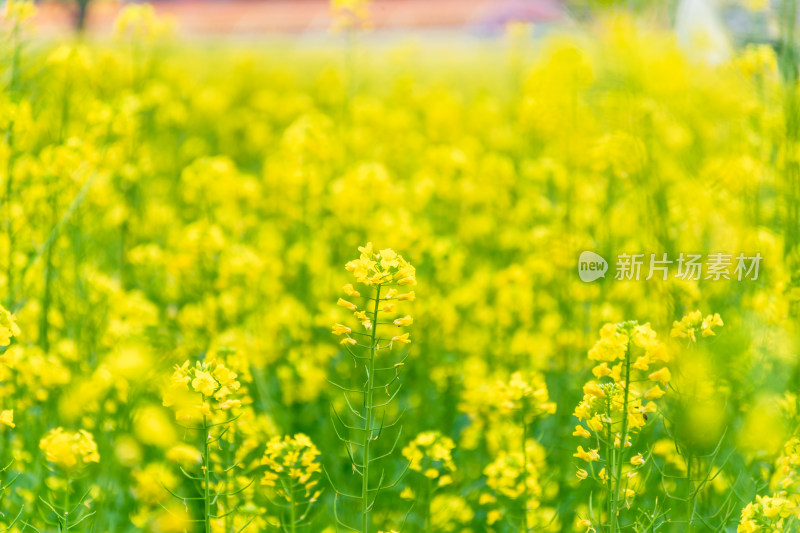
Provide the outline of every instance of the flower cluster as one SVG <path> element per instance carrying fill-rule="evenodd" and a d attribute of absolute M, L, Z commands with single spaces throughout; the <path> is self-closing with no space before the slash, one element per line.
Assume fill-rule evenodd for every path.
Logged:
<path fill-rule="evenodd" d="M 401 256 L 391 249 L 385 249 L 375 252 L 371 242 L 365 246 L 357 248 L 361 254 L 358 259 L 348 262 L 345 266 L 346 270 L 352 272 L 357 282 L 370 286 L 396 284 L 400 286 L 411 286 L 416 285 L 416 269 Z"/>
<path fill-rule="evenodd" d="M 751 533 L 792 531 L 787 526 L 798 519 L 798 502 L 779 496 L 764 496 L 758 495 L 755 502 L 748 503 L 742 510 L 740 523 L 737 528 L 737 533 Z"/>
<path fill-rule="evenodd" d="M 696 333 L 700 333 L 702 337 L 715 336 L 713 328 L 719 326 L 723 326 L 724 324 L 719 314 L 708 315 L 704 318 L 700 310 L 696 310 L 687 314 L 678 321 L 674 321 L 671 333 L 672 337 L 689 339 L 693 343 L 697 342 Z"/>
<path fill-rule="evenodd" d="M 502 409 L 520 413 L 526 422 L 530 423 L 538 416 L 550 414 L 554 414 L 556 410 L 556 404 L 550 400 L 546 383 L 541 373 L 533 371 L 526 373 L 514 372 L 507 382 L 499 382 L 497 388 L 498 399 Z"/>
<path fill-rule="evenodd" d="M 297 502 L 298 493 L 302 494 L 301 499 L 307 502 L 315 502 L 322 493 L 318 488 L 321 466 L 317 459 L 320 454 L 319 450 L 305 434 L 296 434 L 293 436 L 273 437 L 267 444 L 261 463 L 266 469 L 261 484 L 274 490 L 278 496 L 290 502 Z"/>
<path fill-rule="evenodd" d="M 37 9 L 33 1 L 29 0 L 6 0 L 3 11 L 3 18 L 15 24 L 20 24 L 25 22 L 32 18 L 36 13 Z"/>
<path fill-rule="evenodd" d="M 229 410 L 241 406 L 241 400 L 236 397 L 241 385 L 237 378 L 237 374 L 223 364 L 214 360 L 197 362 L 193 365 L 187 360 L 181 366 L 176 366 L 163 396 L 163 406 L 175 408 L 177 420 L 192 420 L 204 417 L 210 417 L 216 412 Z"/>
<path fill-rule="evenodd" d="M 526 463 L 521 452 L 507 453 L 502 451 L 497 458 L 484 469 L 484 473 L 487 477 L 487 485 L 499 494 L 511 499 L 516 499 L 526 493 L 530 495 L 537 495 L 541 493 L 541 488 L 537 480 L 535 464 L 529 459 Z"/>
<path fill-rule="evenodd" d="M 425 431 L 420 434 L 402 450 L 402 455 L 410 462 L 409 469 L 421 473 L 430 480 L 437 480 L 437 485 L 442 486 L 452 483 L 451 475 L 456 469 L 452 456 L 452 452 L 455 447 L 453 440 L 437 431 Z"/>
<path fill-rule="evenodd" d="M 775 472 L 771 481 L 771 487 L 776 490 L 781 491 L 786 491 L 794 494 L 800 498 L 800 438 L 796 437 L 792 437 L 783 447 L 783 452 L 776 462 L 775 468 Z"/>
<path fill-rule="evenodd" d="M 67 431 L 60 426 L 51 430 L 40 440 L 39 447 L 44 452 L 46 460 L 59 469 L 70 475 L 78 474 L 88 463 L 99 463 L 100 459 L 96 442 L 92 434 L 82 429 L 76 432 Z"/>
<path fill-rule="evenodd" d="M 544 375 L 538 371 L 530 370 L 525 372 L 515 371 L 509 374 L 503 371 L 491 371 L 485 363 L 476 364 L 464 364 L 464 388 L 461 394 L 460 410 L 470 417 L 470 424 L 461 435 L 460 446 L 468 449 L 473 447 L 478 439 L 485 439 L 490 453 L 494 454 L 502 450 L 509 451 L 509 443 L 519 443 L 527 439 L 534 424 L 545 417 L 556 412 L 556 403 L 551 400 Z"/>
<path fill-rule="evenodd" d="M 487 522 L 491 525 L 499 521 L 510 514 L 514 514 L 513 507 L 509 502 L 521 507 L 519 513 L 527 517 L 540 505 L 542 490 L 539 480 L 539 469 L 529 449 L 527 455 L 520 452 L 500 452 L 495 460 L 486 466 L 483 472 L 486 477 L 486 484 L 494 493 L 484 493 L 481 497 L 481 504 L 493 505 L 499 498 L 508 503 L 490 510 L 487 515 Z"/>
<path fill-rule="evenodd" d="M 391 249 L 385 249 L 374 252 L 372 242 L 363 247 L 358 247 L 361 254 L 358 259 L 348 262 L 345 267 L 348 271 L 352 272 L 357 282 L 376 289 L 376 296 L 366 298 L 367 302 L 372 304 L 370 308 L 359 309 L 359 306 L 347 299 L 338 298 L 337 305 L 353 312 L 354 317 L 359 320 L 364 330 L 369 333 L 355 332 L 348 326 L 341 324 L 334 324 L 332 333 L 345 336 L 339 343 L 343 345 L 355 345 L 359 343 L 352 335 L 368 336 L 372 332 L 379 313 L 384 313 L 395 316 L 389 323 L 399 329 L 413 324 L 413 318 L 409 315 L 399 316 L 396 302 L 415 300 L 415 291 L 399 293 L 399 288 L 416 285 L 416 269 L 402 257 Z M 394 335 L 390 338 L 390 346 L 395 343 L 410 344 L 409 334 L 405 332 Z M 351 299 L 361 297 L 361 293 L 350 283 L 343 287 L 344 294 Z M 381 293 L 383 287 L 388 287 L 387 292 Z"/>
<path fill-rule="evenodd" d="M 16 317 L 2 306 L 0 304 L 0 347 L 9 346 L 13 337 L 19 336 L 21 332 L 16 322 Z M 0 424 L 13 428 L 15 425 L 13 419 L 13 409 L 5 409 L 0 412 Z"/>
<path fill-rule="evenodd" d="M 783 446 L 783 452 L 776 461 L 773 475 L 770 482 L 771 495 L 757 495 L 755 501 L 749 503 L 742 510 L 740 522 L 737 531 L 739 533 L 754 533 L 764 531 L 786 531 L 793 530 L 793 526 L 800 517 L 800 438 L 794 436 Z"/>
<path fill-rule="evenodd" d="M 16 322 L 16 316 L 0 305 L 0 346 L 9 346 L 11 342 L 12 337 L 20 336 L 21 332 Z"/>

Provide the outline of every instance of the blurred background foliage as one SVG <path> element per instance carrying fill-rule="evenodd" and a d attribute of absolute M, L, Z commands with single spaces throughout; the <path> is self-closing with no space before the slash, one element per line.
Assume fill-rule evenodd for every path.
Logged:
<path fill-rule="evenodd" d="M 0 356 L 2 408 L 13 409 L 15 427 L 3 427 L 0 451 L 11 485 L 0 504 L 13 530 L 55 531 L 40 495 L 64 488 L 39 451 L 39 441 L 56 425 L 92 432 L 101 459 L 74 483 L 92 514 L 76 531 L 194 531 L 198 505 L 177 501 L 165 490 L 192 491 L 179 469 L 197 467 L 197 432 L 180 427 L 161 399 L 173 366 L 188 360 L 224 360 L 242 383 L 243 406 L 223 449 L 239 466 L 225 483 L 238 487 L 260 481 L 223 505 L 238 512 L 214 522 L 213 531 L 270 530 L 279 517 L 262 484 L 262 456 L 271 438 L 304 433 L 321 452 L 320 462 L 334 478 L 347 480 L 353 473 L 330 420 L 330 408 L 348 409 L 328 379 L 353 375 L 352 362 L 329 330 L 342 316 L 335 305 L 342 285 L 352 281 L 343 267 L 367 241 L 397 250 L 418 269 L 413 334 L 397 410 L 407 409 L 400 447 L 440 439 L 436 466 L 451 479 L 432 495 L 421 473 L 412 471 L 375 508 L 374 528 L 424 530 L 422 495 L 428 498 L 430 531 L 520 531 L 514 514 L 527 507 L 533 529 L 580 531 L 600 488 L 578 479 L 574 411 L 594 365 L 586 356 L 604 322 L 648 321 L 672 355 L 673 384 L 635 443 L 649 469 L 621 523 L 627 530 L 647 512 L 662 517 L 653 527 L 673 531 L 735 529 L 746 504 L 780 491 L 787 504 L 758 523 L 789 532 L 797 528 L 797 487 L 775 479 L 799 466 L 785 446 L 798 431 L 798 301 L 800 297 L 800 143 L 793 24 L 784 23 L 760 44 L 735 37 L 718 13 L 706 20 L 692 15 L 679 24 L 681 6 L 582 4 L 574 10 L 593 14 L 583 24 L 543 27 L 510 23 L 500 38 L 452 42 L 434 39 L 385 46 L 358 30 L 366 20 L 348 18 L 335 35 L 337 46 L 305 46 L 292 41 L 226 43 L 177 39 L 157 11 L 136 5 L 118 18 L 113 37 L 38 37 L 24 11 L 8 13 L 0 62 L 0 170 L 2 197 L 0 244 L 0 295 L 21 329 Z M 763 258 L 758 280 L 653 280 L 580 282 L 575 268 L 583 249 L 614 259 L 618 253 L 760 253 Z M 525 436 L 501 393 L 517 372 L 542 377 L 556 412 L 533 421 Z M 696 309 L 721 315 L 725 325 L 696 343 L 670 337 L 673 322 Z M 305 530 L 333 531 L 333 492 L 325 489 Z M 649 19 L 650 11 L 676 13 L 674 31 Z M 386 472 L 401 473 L 406 462 L 398 452 Z"/>

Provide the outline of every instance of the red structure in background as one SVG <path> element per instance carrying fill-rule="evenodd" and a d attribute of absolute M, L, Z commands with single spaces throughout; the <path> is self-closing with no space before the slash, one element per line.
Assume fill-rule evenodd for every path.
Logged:
<path fill-rule="evenodd" d="M 152 2 L 158 12 L 175 18 L 182 33 L 219 35 L 326 31 L 331 25 L 329 2 L 325 0 L 173 0 Z M 553 22 L 563 17 L 563 10 L 558 0 L 374 0 L 370 8 L 373 27 L 377 29 L 406 28 L 447 28 L 470 27 L 482 29 L 503 25 L 510 20 L 523 20 L 533 22 Z M 72 19 L 69 8 L 62 3 L 43 3 L 40 7 L 36 22 L 41 31 L 69 31 Z M 109 32 L 115 17 L 124 4 L 97 1 L 91 3 L 87 27 L 90 32 L 103 34 Z"/>

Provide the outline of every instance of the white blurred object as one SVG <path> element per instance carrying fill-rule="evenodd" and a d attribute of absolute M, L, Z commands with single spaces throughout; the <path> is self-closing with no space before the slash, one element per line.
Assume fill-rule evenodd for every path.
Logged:
<path fill-rule="evenodd" d="M 680 0 L 677 9 L 675 27 L 678 43 L 688 56 L 696 60 L 715 65 L 726 61 L 732 56 L 732 48 L 725 27 L 720 18 L 712 0 Z"/>

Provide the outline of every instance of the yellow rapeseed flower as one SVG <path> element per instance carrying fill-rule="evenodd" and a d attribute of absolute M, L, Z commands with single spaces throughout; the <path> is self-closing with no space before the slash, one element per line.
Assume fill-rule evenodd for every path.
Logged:
<path fill-rule="evenodd" d="M 75 432 L 66 431 L 60 426 L 49 431 L 41 440 L 39 444 L 40 449 L 44 452 L 46 460 L 58 468 L 72 474 L 76 473 L 89 463 L 99 463 L 100 459 L 97 446 L 91 433 L 82 429 Z"/>

